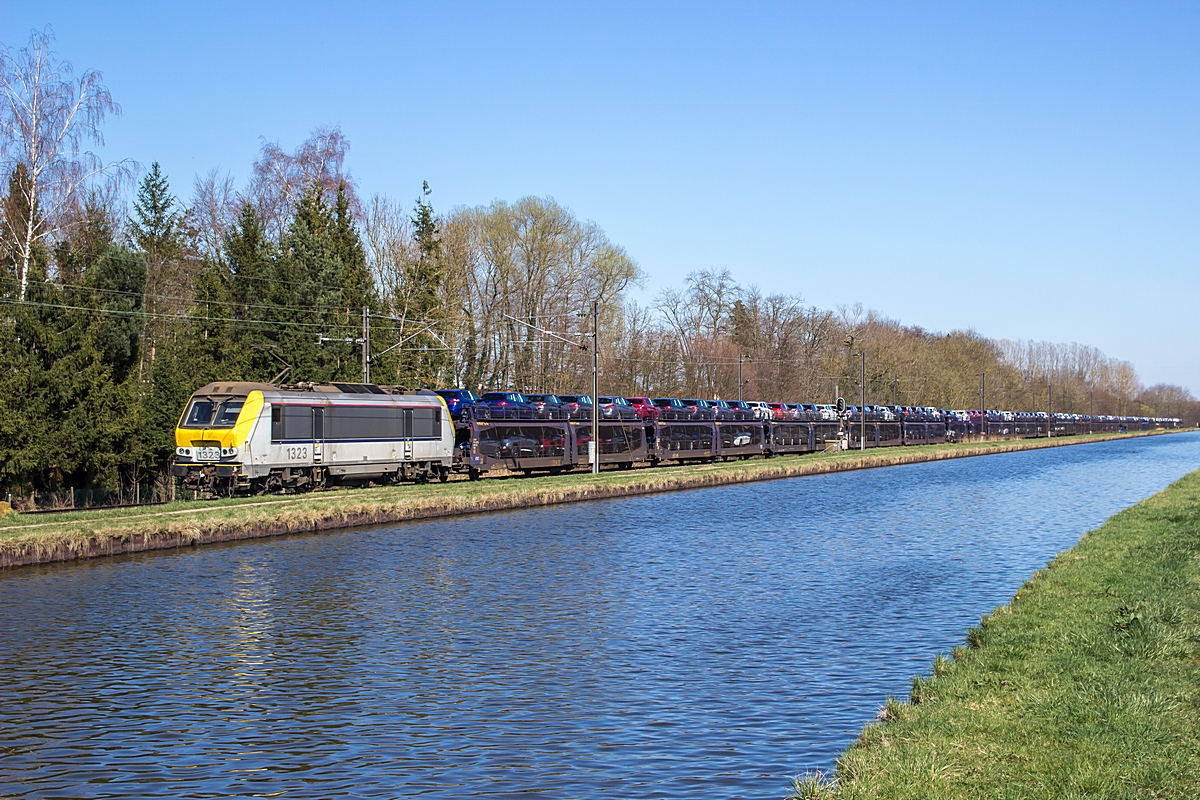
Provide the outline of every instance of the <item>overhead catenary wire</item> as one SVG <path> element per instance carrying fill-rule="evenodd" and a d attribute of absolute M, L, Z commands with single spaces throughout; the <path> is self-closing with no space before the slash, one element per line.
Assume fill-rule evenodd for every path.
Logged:
<path fill-rule="evenodd" d="M 275 303 L 247 303 L 231 299 L 200 298 L 194 294 L 189 297 L 122 290 L 107 289 L 79 284 L 66 283 L 53 281 L 43 281 L 42 284 L 60 289 L 68 288 L 73 291 L 88 292 L 99 294 L 157 300 L 175 300 L 192 305 L 222 303 L 245 309 L 257 309 L 278 311 L 282 309 L 295 310 L 291 307 Z M 386 319 L 417 324 L 429 324 L 433 322 L 427 318 L 404 318 L 381 312 L 373 312 L 368 315 L 374 319 Z"/>
<path fill-rule="evenodd" d="M 0 304 L 10 306 L 24 306 L 107 316 L 161 319 L 192 323 L 226 324 L 251 329 L 308 329 L 329 332 L 358 330 L 358 325 L 350 322 L 309 322 L 293 320 L 273 320 L 205 315 L 190 313 L 164 313 L 133 309 L 116 309 L 73 305 L 65 303 L 45 303 L 31 300 L 21 301 L 10 298 L 0 298 Z M 707 369 L 737 366 L 735 359 L 649 359 L 634 356 L 626 360 L 636 363 Z M 440 342 L 442 346 L 430 345 L 404 347 L 402 342 L 388 350 L 406 352 L 462 352 L 465 348 L 453 346 L 427 325 L 408 338 L 428 333 Z M 565 353 L 573 351 L 577 345 L 560 340 L 537 339 L 517 342 L 523 344 L 559 345 Z M 414 325 L 421 321 L 400 318 L 385 314 L 371 314 L 371 318 Z M 817 373 L 805 375 L 810 380 L 844 381 L 847 376 Z M 769 364 L 796 365 L 797 359 L 756 359 L 755 363 L 759 365 Z M 925 385 L 929 379 L 900 379 L 911 385 Z M 385 325 L 380 327 L 398 334 L 400 326 Z M 194 305 L 205 305 L 205 300 L 197 300 Z M 283 310 L 282 306 L 274 306 L 271 310 Z"/>
<path fill-rule="evenodd" d="M 274 311 L 294 308 L 276 303 L 263 302 L 249 303 L 229 298 L 200 297 L 195 294 L 188 296 L 104 288 L 48 279 L 37 283 L 63 291 L 69 289 L 75 292 L 87 292 L 92 294 L 160 301 L 175 301 L 192 305 L 227 304 L 242 309 L 254 309 Z M 383 311 L 371 311 L 368 316 L 372 319 L 396 321 L 406 324 L 430 325 L 444 320 L 432 320 L 427 317 L 417 318 L 400 317 Z M 572 311 L 559 314 L 536 314 L 537 320 L 580 317 L 585 311 Z M 307 282 L 283 282 L 313 288 L 329 288 L 324 285 Z M 522 324 L 528 324 L 526 321 L 509 314 L 501 315 Z M 185 284 L 170 282 L 165 285 L 183 288 L 192 288 Z M 272 280 L 267 278 L 258 278 L 251 276 L 239 276 L 239 279 L 256 280 Z M 563 336 L 586 336 L 583 332 L 574 333 L 568 332 Z M 551 331 L 544 331 L 551 335 L 561 335 Z M 188 315 L 193 319 L 202 319 L 193 315 Z M 345 287 L 340 287 L 344 292 L 349 290 Z"/>
<path fill-rule="evenodd" d="M 0 304 L 14 306 L 35 307 L 120 316 L 167 319 L 191 322 L 200 322 L 229 323 L 243 325 L 259 325 L 283 327 L 340 328 L 351 330 L 358 330 L 357 324 L 327 323 L 315 323 L 291 321 L 259 320 L 255 319 L 200 316 L 192 314 L 169 314 L 134 310 L 112 309 L 25 301 L 7 298 L 0 298 Z"/>
<path fill-rule="evenodd" d="M 192 322 L 226 323 L 240 325 L 287 327 L 336 328 L 356 331 L 359 326 L 354 323 L 284 321 L 247 317 L 223 317 L 183 312 L 171 313 L 72 305 L 65 303 L 46 303 L 29 300 L 24 301 L 8 298 L 0 298 L 2 304 L 47 308 L 121 316 L 131 316 Z M 638 363 L 706 368 L 738 365 L 737 360 L 729 358 L 711 359 L 650 359 L 633 356 L 627 360 Z M 227 304 L 238 308 L 257 309 L 273 311 L 296 310 L 283 305 L 245 304 L 224 300 L 208 300 L 197 298 L 189 301 L 195 306 Z M 369 313 L 369 318 L 427 328 L 414 335 L 427 332 L 441 339 L 429 326 L 428 319 L 408 319 L 382 313 Z M 558 344 L 575 348 L 577 344 L 561 339 L 536 339 L 532 340 L 518 340 L 517 344 Z M 774 364 L 796 365 L 797 359 L 779 358 L 775 359 L 755 358 L 754 363 L 759 365 Z M 151 297 L 139 293 L 100 289 L 95 287 L 81 287 L 97 292 L 124 296 Z M 846 376 L 828 375 L 812 375 L 808 377 L 834 380 Z M 460 350 L 461 348 L 436 348 L 439 349 Z M 903 379 L 906 384 L 915 382 Z M 582 336 L 586 334 L 566 334 Z"/>

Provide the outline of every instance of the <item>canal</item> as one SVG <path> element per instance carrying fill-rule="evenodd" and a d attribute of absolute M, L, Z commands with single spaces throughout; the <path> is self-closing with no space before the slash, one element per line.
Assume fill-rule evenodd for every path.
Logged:
<path fill-rule="evenodd" d="M 257 541 L 0 572 L 0 795 L 18 797 L 464 797 L 779 798 L 805 769 L 827 769 L 890 695 L 906 695 L 910 678 L 958 643 L 982 614 L 1007 601 L 1023 580 L 1112 514 L 1200 466 L 1200 434 L 1138 439 L 344 532 Z"/>

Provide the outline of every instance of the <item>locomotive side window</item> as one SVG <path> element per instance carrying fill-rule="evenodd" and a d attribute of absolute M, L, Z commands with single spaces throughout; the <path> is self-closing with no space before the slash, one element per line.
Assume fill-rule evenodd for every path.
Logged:
<path fill-rule="evenodd" d="M 333 406 L 327 410 L 325 424 L 328 428 L 327 435 L 330 440 L 400 439 L 401 423 L 399 409 L 391 406 L 367 407 Z"/>
<path fill-rule="evenodd" d="M 442 409 L 436 408 L 413 408 L 413 429 L 412 434 L 414 439 L 442 439 Z"/>
<path fill-rule="evenodd" d="M 278 405 L 273 405 L 271 411 L 271 437 L 272 441 L 283 441 L 283 425 L 282 408 Z"/>
<path fill-rule="evenodd" d="M 313 432 L 313 419 L 311 407 L 307 406 L 282 406 L 282 441 L 311 441 Z"/>
<path fill-rule="evenodd" d="M 441 409 L 427 408 L 411 409 L 412 425 L 410 435 L 414 438 L 441 438 Z"/>

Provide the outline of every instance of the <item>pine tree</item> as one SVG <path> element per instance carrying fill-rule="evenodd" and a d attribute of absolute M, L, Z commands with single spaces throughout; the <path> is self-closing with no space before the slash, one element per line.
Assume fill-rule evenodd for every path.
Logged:
<path fill-rule="evenodd" d="M 417 256 L 407 264 L 404 271 L 404 287 L 407 300 L 406 328 L 428 326 L 438 332 L 445 318 L 442 302 L 442 289 L 444 281 L 444 265 L 439 225 L 431 204 L 426 200 L 431 192 L 427 182 L 423 182 L 422 196 L 417 199 L 412 220 Z M 441 340 L 429 333 L 421 333 L 413 339 L 408 348 L 409 357 L 404 359 L 405 371 L 413 385 L 422 386 L 436 385 L 444 371 L 448 358 Z"/>
<path fill-rule="evenodd" d="M 134 214 L 129 226 L 132 244 L 141 254 L 146 264 L 145 305 L 150 316 L 145 331 L 139 368 L 143 376 L 147 376 L 157 352 L 157 344 L 169 327 L 167 315 L 184 312 L 188 305 L 186 300 L 176 300 L 187 293 L 187 268 L 175 199 L 170 192 L 169 184 L 158 163 L 154 162 L 140 184 L 134 204 Z"/>
<path fill-rule="evenodd" d="M 0 371 L 0 485 L 18 495 L 28 494 L 41 489 L 40 478 L 48 461 L 44 446 L 56 422 L 48 412 L 51 396 L 45 365 L 46 350 L 54 347 L 56 331 L 50 326 L 50 311 L 31 302 L 13 305 L 0 323 L 0 362 L 5 366 Z M 38 283 L 30 285 L 30 299 L 39 302 L 54 300 L 44 279 L 47 271 L 48 254 L 40 242 L 31 253 L 29 273 Z M 13 252 L 5 247 L 5 296 L 15 298 L 17 294 L 16 269 L 11 260 Z M 6 211 L 12 207 L 11 195 L 5 200 Z"/>
<path fill-rule="evenodd" d="M 743 300 L 739 298 L 734 303 L 730 312 L 730 319 L 731 339 L 743 354 L 755 353 L 758 342 L 758 332 L 755 317 L 746 306 Z"/>
<path fill-rule="evenodd" d="M 268 240 L 260 218 L 252 204 L 245 203 L 234 226 L 226 237 L 224 254 L 231 296 L 235 305 L 234 316 L 238 318 L 253 319 L 255 310 L 274 298 L 275 249 Z"/>
<path fill-rule="evenodd" d="M 382 307 L 374 276 L 368 266 L 365 250 L 351 210 L 349 197 L 345 184 L 340 183 L 334 207 L 334 222 L 331 233 L 341 269 L 339 285 L 341 290 L 341 308 L 343 312 L 337 321 L 350 326 L 361 318 L 362 309 L 367 308 L 370 313 L 377 313 Z M 376 326 L 370 328 L 370 352 L 384 355 L 371 361 L 372 381 L 385 383 L 392 382 L 396 373 L 397 355 L 391 348 L 396 342 L 394 327 L 389 325 Z"/>
<path fill-rule="evenodd" d="M 6 479 L 33 491 L 72 489 L 115 490 L 123 473 L 129 474 L 138 460 L 138 346 L 144 320 L 142 306 L 146 265 L 139 254 L 113 242 L 113 227 L 105 209 L 90 203 L 71 236 L 57 244 L 58 283 L 46 281 L 46 261 L 40 257 L 32 264 L 26 304 L 20 306 L 14 320 L 14 336 L 4 343 L 13 362 L 21 364 L 22 379 L 9 396 L 15 407 L 8 411 L 20 420 L 20 429 L 6 447 Z M 13 464 L 20 464 L 20 474 L 14 474 Z"/>
<path fill-rule="evenodd" d="M 343 182 L 339 187 L 334 208 L 334 220 L 331 232 L 336 254 L 341 263 L 341 274 L 340 285 L 342 289 L 344 307 L 349 308 L 378 305 L 378 297 L 373 277 L 368 267 L 365 251 L 351 209 L 346 187 Z"/>
<path fill-rule="evenodd" d="M 309 381 L 354 380 L 359 370 L 346 370 L 347 364 L 357 367 L 353 344 L 340 341 L 316 342 L 318 335 L 335 340 L 351 338 L 358 326 L 347 327 L 340 288 L 341 266 L 331 234 L 333 216 L 320 185 L 312 183 L 297 204 L 296 210 L 283 239 L 282 251 L 278 260 L 278 277 L 275 295 L 279 318 L 271 334 L 284 358 L 293 368 L 292 379 Z"/>
<path fill-rule="evenodd" d="M 134 218 L 131 222 L 132 236 L 136 245 L 146 256 L 149 261 L 170 260 L 179 257 L 182 244 L 179 231 L 178 214 L 175 210 L 176 200 L 170 193 L 168 180 L 161 172 L 158 162 L 154 162 L 140 185 L 134 204 Z"/>
<path fill-rule="evenodd" d="M 287 315 L 276 310 L 279 291 L 277 284 L 277 249 L 268 239 L 261 219 L 253 205 L 245 202 L 233 227 L 226 236 L 224 244 L 224 257 L 221 264 L 213 264 L 205 287 L 210 294 L 219 295 L 227 291 L 229 305 L 219 304 L 221 316 L 235 321 L 230 323 L 213 323 L 222 330 L 221 377 L 229 379 L 267 380 L 279 372 L 278 362 L 270 353 L 278 348 L 271 324 L 286 319 Z"/>

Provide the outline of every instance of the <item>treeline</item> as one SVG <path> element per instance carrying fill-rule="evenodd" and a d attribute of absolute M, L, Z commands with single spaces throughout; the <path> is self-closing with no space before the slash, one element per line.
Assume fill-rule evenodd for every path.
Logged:
<path fill-rule="evenodd" d="M 364 338 L 371 381 L 381 384 L 580 392 L 590 387 L 592 308 L 596 308 L 601 393 L 737 398 L 740 390 L 747 399 L 827 402 L 838 392 L 854 401 L 860 397 L 860 353 L 865 353 L 867 401 L 977 408 L 985 395 L 988 407 L 1086 412 L 1198 417 L 1196 400 L 1178 386 L 1141 387 L 1133 367 L 1087 347 L 993 341 L 971 332 L 933 333 L 851 307 L 831 311 L 739 284 L 728 270 L 701 270 L 644 304 L 629 297 L 645 278 L 635 261 L 594 223 L 582 220 L 548 197 L 435 212 L 427 185 L 411 205 L 378 196 L 363 202 L 344 163 L 350 145 L 338 129 L 317 129 L 295 152 L 265 144 L 245 186 L 215 172 L 198 178 L 183 202 L 155 163 L 132 184 L 133 164 L 103 164 L 83 146 L 97 142 L 104 116 L 118 111 L 94 72 L 77 80 L 36 35 L 29 48 L 0 57 L 0 77 L 51 75 L 33 88 L 43 102 L 18 106 L 8 94 L 1 149 L 7 178 L 0 213 L 0 487 L 16 494 L 164 481 L 174 451 L 173 428 L 190 392 L 212 380 L 355 382 L 363 377 Z M 30 139 L 57 124 L 71 146 L 52 152 Z M 34 106 L 50 118 L 29 118 Z M 67 119 L 70 107 L 90 110 Z"/>

